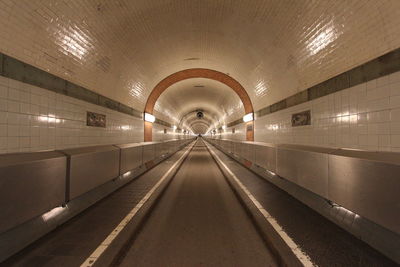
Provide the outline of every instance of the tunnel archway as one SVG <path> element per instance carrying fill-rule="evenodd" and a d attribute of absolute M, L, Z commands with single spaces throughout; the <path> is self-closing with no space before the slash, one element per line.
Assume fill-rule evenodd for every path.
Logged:
<path fill-rule="evenodd" d="M 186 113 L 180 120 L 178 126 L 178 127 L 183 128 L 186 124 L 190 129 L 192 125 L 192 124 L 196 122 L 203 122 L 203 123 L 208 125 L 207 129 L 208 128 L 215 122 L 215 117 L 218 115 L 213 112 L 213 111 L 205 109 L 202 109 L 201 112 L 202 112 L 208 115 L 209 116 L 205 116 L 200 119 L 196 115 L 199 110 L 200 109 L 196 109 Z"/>
<path fill-rule="evenodd" d="M 202 68 L 193 68 L 176 72 L 168 76 L 159 82 L 152 90 L 147 100 L 144 111 L 146 113 L 153 114 L 155 105 L 161 94 L 172 85 L 178 82 L 189 79 L 196 78 L 204 78 L 214 80 L 223 83 L 234 91 L 239 97 L 242 102 L 246 114 L 255 112 L 250 98 L 247 92 L 240 83 L 228 75 L 224 73 L 215 70 Z M 254 121 L 246 122 L 246 141 L 254 141 Z M 152 123 L 144 121 L 144 141 L 152 141 Z"/>

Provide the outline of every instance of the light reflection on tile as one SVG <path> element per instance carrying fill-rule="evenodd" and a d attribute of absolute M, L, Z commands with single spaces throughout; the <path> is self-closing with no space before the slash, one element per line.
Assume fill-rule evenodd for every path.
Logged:
<path fill-rule="evenodd" d="M 197 5 L 190 5 L 184 0 L 173 1 L 170 9 L 162 9 L 157 0 L 135 1 L 112 1 L 100 6 L 91 1 L 70 0 L 66 2 L 20 0 L 16 1 L 1 1 L 0 6 L 0 51 L 130 106 L 141 111 L 150 92 L 157 83 L 170 74 L 183 69 L 197 67 L 210 68 L 228 73 L 242 84 L 247 90 L 256 110 L 269 105 L 396 48 L 400 47 L 400 38 L 398 33 L 400 1 L 278 1 L 202 1 Z M 160 108 L 172 110 L 174 103 L 170 101 Z M 387 103 L 374 103 L 376 110 Z M 224 110 L 231 110 L 235 103 L 227 105 Z M 37 105 L 41 104 L 35 100 L 30 104 Z M 220 18 L 229 18 L 222 23 Z M 169 114 L 162 119 L 169 120 Z M 5 92 L 0 90 L 0 97 Z"/>
<path fill-rule="evenodd" d="M 400 145 L 397 137 L 400 132 L 397 122 L 400 122 L 400 108 L 394 108 L 389 105 L 383 105 L 378 108 L 375 107 L 375 101 L 367 102 L 365 107 L 354 108 L 350 113 L 347 108 L 342 106 L 353 101 L 357 104 L 365 101 L 365 85 L 360 85 L 329 95 L 274 113 L 257 118 L 255 122 L 255 140 L 272 143 L 285 143 L 311 145 L 330 147 L 353 148 L 377 151 L 399 151 Z M 384 77 L 387 79 L 381 79 L 382 86 L 377 87 L 375 94 L 381 97 L 377 100 L 386 103 L 388 99 L 397 96 L 386 93 L 391 83 L 393 88 L 400 87 L 400 82 L 390 82 L 390 77 L 399 75 L 396 73 Z M 312 125 L 293 128 L 290 122 L 291 114 L 308 109 L 312 111 Z M 242 140 L 246 140 L 242 135 Z M 340 102 L 334 101 L 340 99 Z"/>

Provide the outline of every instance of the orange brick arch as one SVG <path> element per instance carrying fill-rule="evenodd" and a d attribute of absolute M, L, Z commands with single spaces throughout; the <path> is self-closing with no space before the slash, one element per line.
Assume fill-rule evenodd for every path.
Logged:
<path fill-rule="evenodd" d="M 180 71 L 172 74 L 160 81 L 154 88 L 150 94 L 147 100 L 145 107 L 144 112 L 151 114 L 153 114 L 155 104 L 158 99 L 163 92 L 172 85 L 178 82 L 189 79 L 194 78 L 204 78 L 213 80 L 221 82 L 229 87 L 238 95 L 242 102 L 245 110 L 245 114 L 254 112 L 254 110 L 249 96 L 246 91 L 240 83 L 228 75 L 224 73 L 217 71 L 209 69 L 199 68 L 193 68 Z M 144 121 L 144 141 L 152 141 L 152 123 Z M 254 121 L 246 123 L 246 141 L 254 141 Z"/>

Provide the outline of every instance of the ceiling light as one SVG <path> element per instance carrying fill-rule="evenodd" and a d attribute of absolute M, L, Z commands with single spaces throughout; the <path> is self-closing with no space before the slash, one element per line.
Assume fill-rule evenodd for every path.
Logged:
<path fill-rule="evenodd" d="M 155 116 L 151 115 L 153 114 L 145 113 L 144 115 L 144 119 L 145 121 L 153 123 L 155 120 Z"/>
<path fill-rule="evenodd" d="M 253 113 L 249 113 L 243 116 L 243 121 L 246 122 L 253 121 L 254 120 L 253 115 Z"/>

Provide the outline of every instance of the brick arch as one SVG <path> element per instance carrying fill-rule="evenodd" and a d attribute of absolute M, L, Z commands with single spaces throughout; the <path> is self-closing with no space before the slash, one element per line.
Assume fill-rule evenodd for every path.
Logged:
<path fill-rule="evenodd" d="M 163 92 L 172 85 L 176 83 L 187 79 L 196 78 L 204 78 L 213 80 L 221 82 L 229 87 L 238 95 L 242 102 L 245 110 L 245 114 L 254 112 L 254 110 L 249 96 L 243 86 L 237 81 L 228 75 L 221 72 L 209 69 L 199 68 L 193 68 L 179 71 L 170 75 L 159 82 L 154 88 L 150 94 L 147 100 L 145 107 L 144 112 L 151 114 L 153 114 L 155 104 L 158 99 Z M 246 123 L 246 141 L 254 141 L 254 121 Z M 145 121 L 144 124 L 144 141 L 152 141 L 152 124 Z"/>

